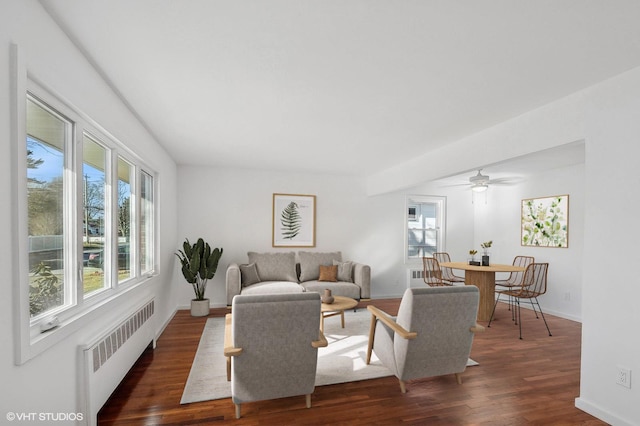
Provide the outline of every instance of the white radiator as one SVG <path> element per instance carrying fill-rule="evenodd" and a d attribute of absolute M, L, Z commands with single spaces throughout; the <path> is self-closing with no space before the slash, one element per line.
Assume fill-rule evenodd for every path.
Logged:
<path fill-rule="evenodd" d="M 423 269 L 407 269 L 407 288 L 424 287 L 425 283 L 423 279 Z"/>
<path fill-rule="evenodd" d="M 80 401 L 86 425 L 97 425 L 97 413 L 107 400 L 145 349 L 151 344 L 155 347 L 155 340 L 153 323 L 152 319 L 154 314 L 154 300 L 151 299 L 138 308 L 125 320 L 87 345 L 80 347 L 82 363 Z"/>

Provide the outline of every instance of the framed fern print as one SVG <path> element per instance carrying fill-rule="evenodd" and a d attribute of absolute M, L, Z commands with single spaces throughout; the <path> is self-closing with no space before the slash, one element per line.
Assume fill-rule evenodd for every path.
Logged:
<path fill-rule="evenodd" d="M 273 200 L 272 241 L 272 247 L 315 247 L 315 221 L 316 199 L 316 195 L 284 194 L 277 194 L 273 193 Z"/>

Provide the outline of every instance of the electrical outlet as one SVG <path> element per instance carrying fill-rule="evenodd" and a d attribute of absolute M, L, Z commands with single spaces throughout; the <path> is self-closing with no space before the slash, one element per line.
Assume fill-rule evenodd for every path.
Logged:
<path fill-rule="evenodd" d="M 627 388 L 631 388 L 631 370 L 627 368 L 621 367 L 619 365 L 616 379 L 616 383 L 622 386 Z"/>

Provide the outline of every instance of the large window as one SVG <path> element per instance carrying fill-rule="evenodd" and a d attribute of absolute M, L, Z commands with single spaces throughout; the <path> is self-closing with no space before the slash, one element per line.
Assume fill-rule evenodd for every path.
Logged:
<path fill-rule="evenodd" d="M 405 262 L 411 263 L 421 261 L 422 257 L 430 257 L 436 252 L 444 250 L 445 208 L 445 198 L 432 196 L 417 196 L 407 196 L 405 209 L 406 213 L 406 239 Z"/>
<path fill-rule="evenodd" d="M 37 331 L 31 333 L 33 338 L 40 332 L 39 325 L 45 318 L 50 323 L 54 317 L 60 323 L 89 309 L 99 301 L 117 295 L 119 291 L 139 281 L 145 275 L 151 274 L 155 271 L 154 226 L 154 175 L 143 163 L 121 144 L 82 116 L 66 106 L 33 83 L 34 90 L 26 95 L 26 139 L 24 149 L 26 157 L 26 186 L 20 190 L 26 192 L 26 219 L 26 228 L 28 243 L 22 285 L 28 286 L 30 327 Z"/>
<path fill-rule="evenodd" d="M 28 259 L 30 273 L 28 282 L 29 288 L 30 315 L 35 316 L 71 303 L 71 294 L 65 284 L 65 275 L 70 277 L 69 265 L 65 263 L 66 254 L 64 238 L 68 233 L 68 225 L 64 219 L 69 212 L 63 201 L 68 197 L 68 179 L 65 179 L 65 169 L 69 159 L 68 153 L 73 127 L 69 120 L 30 97 L 27 101 L 26 127 L 27 131 L 26 149 L 27 163 L 26 192 L 27 190 L 29 248 Z"/>

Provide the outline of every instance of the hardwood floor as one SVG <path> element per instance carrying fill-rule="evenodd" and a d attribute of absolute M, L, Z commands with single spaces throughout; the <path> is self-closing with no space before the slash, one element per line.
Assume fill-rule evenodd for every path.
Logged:
<path fill-rule="evenodd" d="M 600 425 L 604 423 L 574 407 L 574 399 L 579 395 L 581 324 L 548 315 L 547 320 L 553 336 L 549 337 L 541 319 L 537 320 L 532 311 L 523 309 L 523 340 L 518 340 L 518 328 L 513 323 L 506 304 L 500 303 L 492 327 L 476 335 L 470 356 L 481 365 L 468 368 L 463 375 L 463 385 L 457 385 L 454 375 L 409 381 L 406 394 L 401 394 L 397 379 L 391 377 L 334 385 L 316 387 L 312 399 L 312 409 L 306 409 L 304 396 L 243 404 L 241 419 L 235 420 L 234 406 L 229 398 L 183 405 L 179 403 L 206 319 L 191 317 L 188 311 L 179 311 L 159 339 L 155 350 L 148 349 L 133 367 L 98 415 L 99 425 L 189 425 L 222 423 L 250 425 L 335 424 L 364 425 L 409 424 L 450 425 L 490 424 L 494 425 L 549 424 L 558 425 Z M 396 313 L 400 299 L 386 299 L 359 303 L 359 309 L 371 303 L 392 314 Z M 211 309 L 211 316 L 224 316 L 228 309 Z"/>

